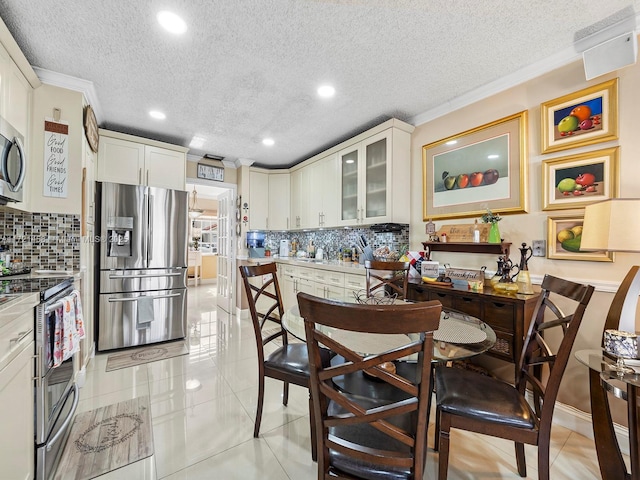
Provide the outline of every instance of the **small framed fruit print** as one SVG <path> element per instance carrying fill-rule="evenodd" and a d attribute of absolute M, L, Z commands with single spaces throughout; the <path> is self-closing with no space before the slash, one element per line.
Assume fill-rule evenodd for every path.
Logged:
<path fill-rule="evenodd" d="M 584 219 L 584 215 L 568 215 L 564 216 L 548 217 L 547 232 L 548 236 L 547 243 L 548 249 L 547 258 L 551 259 L 591 261 L 614 262 L 614 253 L 609 251 L 581 251 L 580 246 Z"/>
<path fill-rule="evenodd" d="M 541 104 L 541 127 L 542 153 L 546 153 L 618 139 L 618 124 L 617 120 L 618 112 L 618 80 L 617 78 Z"/>
<path fill-rule="evenodd" d="M 471 217 L 479 217 L 489 209 L 497 214 L 526 212 L 527 206 L 527 125 L 527 110 L 440 140 L 423 146 L 423 220 Z"/>
<path fill-rule="evenodd" d="M 542 161 L 543 195 L 543 210 L 555 210 L 581 208 L 588 204 L 618 197 L 618 179 L 619 147 L 614 147 L 581 154 L 547 160 Z"/>

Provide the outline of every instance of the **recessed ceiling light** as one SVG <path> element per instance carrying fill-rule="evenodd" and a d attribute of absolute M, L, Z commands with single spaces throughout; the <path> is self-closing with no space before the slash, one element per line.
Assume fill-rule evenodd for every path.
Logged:
<path fill-rule="evenodd" d="M 166 117 L 166 115 L 162 112 L 154 110 L 153 110 L 149 112 L 149 114 L 152 118 L 160 120 L 164 120 Z"/>
<path fill-rule="evenodd" d="M 353 164 L 354 162 L 354 160 L 352 159 L 348 159 L 344 162 L 347 164 Z"/>
<path fill-rule="evenodd" d="M 157 15 L 157 19 L 161 26 L 171 33 L 176 34 L 182 34 L 186 32 L 187 26 L 183 19 L 177 15 L 171 12 L 167 11 L 160 11 Z"/>
<path fill-rule="evenodd" d="M 455 140 L 450 141 L 446 142 L 446 145 L 454 145 L 458 142 Z"/>
<path fill-rule="evenodd" d="M 276 142 L 272 139 L 270 138 L 266 138 L 262 140 L 262 143 L 267 146 L 273 146 L 275 143 Z"/>
<path fill-rule="evenodd" d="M 486 158 L 491 159 L 495 159 L 499 158 L 499 155 L 495 154 L 491 154 Z"/>
<path fill-rule="evenodd" d="M 206 139 L 203 137 L 197 136 L 193 136 L 189 145 L 189 147 L 194 148 L 202 148 Z"/>
<path fill-rule="evenodd" d="M 323 85 L 318 88 L 317 92 L 320 97 L 327 98 L 334 96 L 335 92 L 335 88 L 329 85 Z"/>

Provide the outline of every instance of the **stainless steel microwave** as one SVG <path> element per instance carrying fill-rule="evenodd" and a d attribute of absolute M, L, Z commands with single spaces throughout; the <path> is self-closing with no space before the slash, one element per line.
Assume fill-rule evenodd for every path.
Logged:
<path fill-rule="evenodd" d="M 8 202 L 21 202 L 23 199 L 23 186 L 26 174 L 26 158 L 23 146 L 24 137 L 4 119 L 0 116 L 0 149 L 1 153 L 0 162 L 0 204 L 4 205 Z"/>

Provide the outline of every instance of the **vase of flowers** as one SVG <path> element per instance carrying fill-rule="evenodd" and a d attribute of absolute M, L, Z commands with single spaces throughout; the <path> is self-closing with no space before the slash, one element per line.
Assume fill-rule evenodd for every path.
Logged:
<path fill-rule="evenodd" d="M 491 223 L 488 239 L 488 243 L 501 243 L 501 237 L 500 232 L 498 227 L 498 223 L 502 218 L 498 214 L 494 214 L 489 208 L 486 213 L 481 216 L 483 223 Z"/>

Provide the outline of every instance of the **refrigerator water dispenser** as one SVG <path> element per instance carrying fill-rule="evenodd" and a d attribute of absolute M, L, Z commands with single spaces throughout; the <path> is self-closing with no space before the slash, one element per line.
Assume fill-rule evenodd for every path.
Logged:
<path fill-rule="evenodd" d="M 113 217 L 109 219 L 107 226 L 107 240 L 108 244 L 107 253 L 108 257 L 132 257 L 132 247 L 133 217 Z"/>

